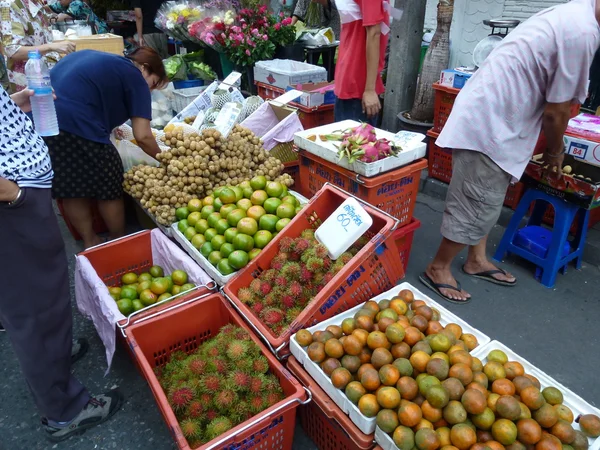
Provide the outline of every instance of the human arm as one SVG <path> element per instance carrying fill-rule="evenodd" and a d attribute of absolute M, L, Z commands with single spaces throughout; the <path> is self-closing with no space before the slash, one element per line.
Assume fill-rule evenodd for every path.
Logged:
<path fill-rule="evenodd" d="M 14 182 L 1 177 L 0 178 L 0 202 L 13 202 L 18 198 L 20 190 L 19 186 Z"/>
<path fill-rule="evenodd" d="M 138 37 L 138 41 L 140 46 L 144 46 L 143 35 L 143 18 L 142 11 L 140 7 L 135 7 L 134 9 L 136 20 L 136 30 Z"/>
<path fill-rule="evenodd" d="M 294 24 L 298 21 L 303 21 L 305 17 L 311 0 L 298 0 L 298 1 L 292 15 L 292 19 Z"/>
<path fill-rule="evenodd" d="M 373 117 L 378 115 L 381 109 L 380 101 L 376 91 L 377 78 L 379 74 L 380 46 L 381 27 L 378 23 L 377 25 L 366 26 L 366 68 L 367 72 L 365 88 L 362 99 L 363 111 L 369 117 Z"/>
<path fill-rule="evenodd" d="M 150 120 L 139 117 L 133 117 L 131 120 L 134 137 L 137 143 L 143 151 L 154 159 L 159 152 L 160 154 L 160 149 L 152 132 L 150 124 Z"/>
<path fill-rule="evenodd" d="M 542 127 L 547 143 L 547 147 L 544 154 L 544 160 L 548 165 L 547 169 L 549 173 L 556 173 L 559 177 L 562 173 L 562 165 L 564 158 L 564 146 L 563 137 L 568 125 L 570 115 L 571 101 L 559 103 L 547 103 L 544 109 L 542 121 Z"/>
<path fill-rule="evenodd" d="M 34 91 L 29 89 L 25 89 L 21 91 L 11 95 L 10 96 L 13 101 L 23 112 L 27 113 L 31 111 L 30 97 L 34 95 Z"/>

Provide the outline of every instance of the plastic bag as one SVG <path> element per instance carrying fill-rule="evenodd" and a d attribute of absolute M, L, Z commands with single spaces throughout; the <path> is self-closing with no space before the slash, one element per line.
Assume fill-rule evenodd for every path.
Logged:
<path fill-rule="evenodd" d="M 141 164 L 158 167 L 159 162 L 147 154 L 138 146 L 127 140 L 120 140 L 122 141 L 117 141 L 115 146 L 121 158 L 125 173 L 134 166 Z"/>
<path fill-rule="evenodd" d="M 280 143 L 292 142 L 294 139 L 294 134 L 304 130 L 297 113 L 291 114 L 280 121 L 273 110 L 270 103 L 266 102 L 259 107 L 256 111 L 241 123 L 241 126 L 248 128 L 257 136 L 263 140 L 263 146 L 268 152 Z"/>
<path fill-rule="evenodd" d="M 166 73 L 168 77 L 171 81 L 183 80 L 187 80 L 187 70 L 186 65 L 181 55 L 175 55 L 163 61 Z"/>
<path fill-rule="evenodd" d="M 80 255 L 76 257 L 75 278 L 75 293 L 78 309 L 84 316 L 92 320 L 100 338 L 104 344 L 107 362 L 106 374 L 110 369 L 116 346 L 116 339 L 115 330 L 118 322 L 127 319 L 118 309 L 116 302 L 109 294 L 106 286 L 89 261 L 85 256 Z M 186 271 L 192 283 L 196 285 L 207 285 L 212 280 L 189 256 L 159 230 L 155 229 L 151 231 L 152 260 L 153 264 L 161 266 L 167 274 L 177 269 Z"/>

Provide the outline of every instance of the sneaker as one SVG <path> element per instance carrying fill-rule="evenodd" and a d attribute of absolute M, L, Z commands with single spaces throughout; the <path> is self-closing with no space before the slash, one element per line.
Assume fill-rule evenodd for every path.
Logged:
<path fill-rule="evenodd" d="M 55 442 L 62 441 L 76 435 L 82 434 L 88 429 L 98 425 L 106 421 L 110 418 L 121 408 L 123 401 L 122 395 L 115 389 L 104 394 L 92 397 L 80 413 L 71 421 L 63 425 L 49 420 L 45 418 L 42 419 L 42 424 L 47 437 L 50 441 Z"/>
<path fill-rule="evenodd" d="M 89 348 L 89 342 L 84 338 L 80 338 L 73 341 L 71 355 L 71 364 L 75 364 L 78 361 L 86 354 Z"/>

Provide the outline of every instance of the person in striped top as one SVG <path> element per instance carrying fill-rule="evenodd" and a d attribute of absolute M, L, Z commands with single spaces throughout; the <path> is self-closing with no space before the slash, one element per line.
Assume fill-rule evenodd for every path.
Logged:
<path fill-rule="evenodd" d="M 7 332 L 34 400 L 43 417 L 42 422 L 47 438 L 52 441 L 60 441 L 107 420 L 121 407 L 122 396 L 116 391 L 92 397 L 86 389 L 71 373 L 71 363 L 87 350 L 84 339 L 72 344 L 72 316 L 67 258 L 64 245 L 52 204 L 51 191 L 53 173 L 48 148 L 25 113 L 30 111 L 30 97 L 34 91 L 25 90 L 10 96 L 0 87 L 0 260 L 4 262 L 0 275 L 0 320 Z M 73 354 L 73 347 L 81 349 Z"/>

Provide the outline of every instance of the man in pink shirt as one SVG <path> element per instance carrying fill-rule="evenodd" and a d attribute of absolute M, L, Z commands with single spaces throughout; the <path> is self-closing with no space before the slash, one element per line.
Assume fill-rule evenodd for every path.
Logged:
<path fill-rule="evenodd" d="M 564 156 L 563 136 L 570 116 L 570 105 L 575 102 L 582 103 L 586 99 L 589 70 L 594 55 L 600 44 L 600 0 L 574 0 L 568 3 L 547 9 L 530 18 L 509 34 L 487 59 L 458 95 L 451 114 L 437 141 L 438 146 L 453 149 L 453 173 L 448 192 L 441 230 L 443 239 L 435 258 L 420 277 L 421 281 L 448 301 L 461 304 L 470 301 L 471 295 L 463 290 L 452 274 L 451 262 L 468 245 L 468 257 L 462 269 L 465 274 L 501 285 L 512 286 L 516 283 L 515 277 L 491 264 L 486 255 L 487 236 L 498 219 L 508 185 L 519 179 L 532 155 L 541 129 L 549 142 L 543 159 L 560 175 Z"/>

